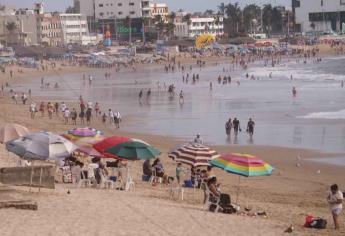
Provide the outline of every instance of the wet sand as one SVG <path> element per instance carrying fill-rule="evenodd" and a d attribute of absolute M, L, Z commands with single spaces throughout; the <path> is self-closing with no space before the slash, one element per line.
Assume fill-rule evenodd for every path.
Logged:
<path fill-rule="evenodd" d="M 345 156 L 341 153 L 323 153 L 318 151 L 254 145 L 246 146 L 228 145 L 213 147 L 221 153 L 232 152 L 243 152 L 257 155 L 274 166 L 275 170 L 273 176 L 256 178 L 241 178 L 239 191 L 240 195 L 238 203 L 243 207 L 252 207 L 254 211 L 266 211 L 268 215 L 267 219 L 256 217 L 217 214 L 201 212 L 202 192 L 197 190 L 193 198 L 193 192 L 186 190 L 186 200 L 182 202 L 176 202 L 168 199 L 168 189 L 150 186 L 140 181 L 141 162 L 131 163 L 131 168 L 137 186 L 134 192 L 122 192 L 105 190 L 85 189 L 76 189 L 71 186 L 58 184 L 56 190 L 51 191 L 45 190 L 40 193 L 28 193 L 26 189 L 19 188 L 25 196 L 38 201 L 40 211 L 30 212 L 14 210 L 0 210 L 1 221 L 2 235 L 45 235 L 49 233 L 53 235 L 107 235 L 117 232 L 121 235 L 142 235 L 144 230 L 153 235 L 179 235 L 186 234 L 205 235 L 226 235 L 230 232 L 234 235 L 283 235 L 283 231 L 291 224 L 295 227 L 294 235 L 341 235 L 345 234 L 344 214 L 341 215 L 341 232 L 335 232 L 332 228 L 332 222 L 326 201 L 328 187 L 334 183 L 342 184 L 344 178 L 343 167 L 325 165 L 315 162 L 304 161 L 304 159 L 313 158 Z M 1 98 L 1 105 L 0 122 L 14 122 L 27 126 L 33 131 L 42 130 L 47 130 L 60 133 L 72 127 L 63 125 L 62 119 L 50 120 L 46 117 L 40 118 L 39 113 L 36 120 L 30 120 L 28 106 L 16 105 L 8 98 Z M 163 163 L 168 174 L 174 175 L 175 163 L 168 158 L 166 153 L 169 149 L 182 141 L 166 136 L 128 132 L 104 126 L 96 119 L 91 126 L 105 131 L 105 135 L 120 135 L 139 138 L 149 142 L 161 150 Z M 238 190 L 238 176 L 215 170 L 224 192 L 230 193 L 234 201 Z M 317 231 L 303 228 L 305 214 L 310 214 L 326 218 L 329 223 L 327 230 Z M 15 158 L 11 155 L 9 160 L 2 144 L 0 150 L 1 155 L 0 166 L 14 165 Z M 124 121 L 123 126 L 136 121 L 134 117 Z M 297 156 L 301 156 L 303 161 L 297 161 Z M 67 188 L 71 189 L 71 194 L 67 195 Z M 296 166 L 296 162 L 300 162 L 300 167 Z"/>

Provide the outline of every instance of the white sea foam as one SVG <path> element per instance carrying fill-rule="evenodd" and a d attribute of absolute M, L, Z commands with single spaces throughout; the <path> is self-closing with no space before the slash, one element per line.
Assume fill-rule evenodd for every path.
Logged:
<path fill-rule="evenodd" d="M 345 109 L 343 110 L 341 110 L 333 112 L 318 112 L 310 113 L 304 116 L 300 116 L 296 118 L 311 119 L 345 119 Z"/>

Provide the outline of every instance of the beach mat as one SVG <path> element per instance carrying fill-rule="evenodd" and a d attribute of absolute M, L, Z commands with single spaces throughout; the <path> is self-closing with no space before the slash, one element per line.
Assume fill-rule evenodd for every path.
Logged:
<path fill-rule="evenodd" d="M 0 168 L 0 182 L 3 184 L 19 186 L 27 186 L 44 188 L 51 189 L 55 189 L 55 166 L 30 166 L 28 167 L 20 167 Z"/>
<path fill-rule="evenodd" d="M 19 201 L 0 201 L 0 209 L 7 208 L 12 208 L 26 210 L 38 210 L 38 206 L 37 203 L 29 200 L 23 200 Z"/>

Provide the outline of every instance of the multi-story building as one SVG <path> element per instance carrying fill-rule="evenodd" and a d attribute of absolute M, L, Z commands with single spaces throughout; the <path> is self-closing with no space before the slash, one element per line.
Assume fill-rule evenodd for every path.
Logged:
<path fill-rule="evenodd" d="M 101 19 L 99 20 L 114 19 L 124 19 L 127 17 L 133 18 L 150 17 L 151 15 L 151 11 L 150 4 L 151 0 L 74 0 L 74 5 L 78 12 L 88 17 L 92 17 L 94 20 Z"/>
<path fill-rule="evenodd" d="M 298 32 L 306 32 L 317 31 L 321 32 L 332 31 L 336 31 L 338 32 L 343 30 L 343 23 L 345 23 L 345 0 L 292 0 L 292 6 L 295 18 L 295 30 Z"/>
<path fill-rule="evenodd" d="M 151 17 L 154 18 L 159 15 L 161 16 L 163 21 L 167 21 L 169 16 L 169 12 L 168 5 L 165 3 L 150 3 L 151 13 Z"/>
<path fill-rule="evenodd" d="M 191 16 L 187 21 L 183 20 L 183 17 L 177 17 L 175 20 L 175 29 L 174 33 L 176 37 L 183 38 L 195 38 L 200 35 L 205 34 L 210 34 L 216 37 L 220 36 L 224 34 L 224 30 L 223 17 L 221 16 Z"/>
<path fill-rule="evenodd" d="M 49 46 L 60 46 L 64 44 L 63 37 L 63 33 L 61 25 L 60 17 L 59 13 L 45 13 L 37 15 L 37 22 L 38 42 L 39 44 Z"/>
<path fill-rule="evenodd" d="M 89 38 L 89 34 L 87 22 L 86 18 L 81 14 L 59 14 L 61 24 L 62 34 L 63 43 L 66 44 L 85 44 L 89 41 L 88 36 Z"/>

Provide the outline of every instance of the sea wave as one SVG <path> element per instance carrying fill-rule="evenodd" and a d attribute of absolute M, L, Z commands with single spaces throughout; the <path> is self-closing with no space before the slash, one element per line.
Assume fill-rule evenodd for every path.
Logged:
<path fill-rule="evenodd" d="M 333 112 L 318 112 L 310 113 L 304 116 L 300 116 L 296 118 L 311 119 L 345 119 L 345 109 L 343 110 L 341 110 Z"/>

